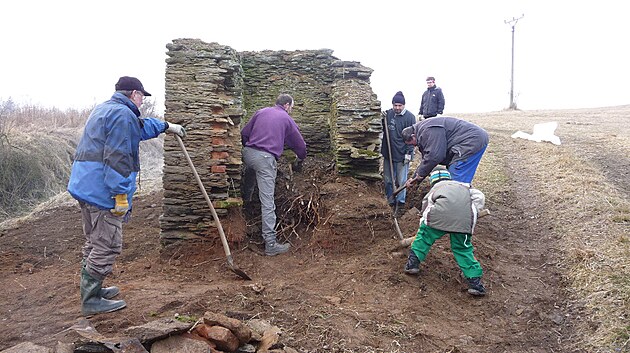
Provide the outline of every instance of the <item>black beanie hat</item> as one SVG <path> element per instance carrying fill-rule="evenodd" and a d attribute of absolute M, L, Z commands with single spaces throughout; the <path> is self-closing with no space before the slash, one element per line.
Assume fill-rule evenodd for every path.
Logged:
<path fill-rule="evenodd" d="M 405 105 L 405 99 L 403 93 L 400 91 L 398 91 L 394 96 L 392 100 L 392 104 L 396 104 L 397 103 Z"/>

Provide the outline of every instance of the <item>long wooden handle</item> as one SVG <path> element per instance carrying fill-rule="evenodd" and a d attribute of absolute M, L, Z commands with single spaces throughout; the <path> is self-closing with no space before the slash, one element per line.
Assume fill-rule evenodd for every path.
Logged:
<path fill-rule="evenodd" d="M 211 201 L 202 182 L 194 165 L 185 147 L 182 140 L 178 134 L 174 134 L 185 156 L 188 163 L 192 170 L 196 180 L 203 195 L 210 209 L 215 222 L 217 226 L 223 247 L 229 262 L 232 263 L 231 254 L 227 240 L 219 218 Z"/>
<path fill-rule="evenodd" d="M 403 190 L 406 188 L 406 184 L 404 184 L 402 185 L 395 190 L 393 192 L 392 196 L 395 197 Z"/>

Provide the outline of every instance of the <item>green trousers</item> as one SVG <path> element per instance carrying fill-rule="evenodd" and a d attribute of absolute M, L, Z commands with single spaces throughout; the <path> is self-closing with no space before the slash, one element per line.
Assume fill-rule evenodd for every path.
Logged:
<path fill-rule="evenodd" d="M 433 243 L 444 235 L 448 233 L 450 234 L 451 249 L 455 259 L 461 270 L 466 278 L 470 278 L 481 277 L 483 273 L 480 263 L 475 258 L 473 253 L 472 234 L 460 233 L 451 233 L 439 230 L 426 225 L 423 220 L 421 224 L 415 239 L 410 248 L 416 255 L 420 261 L 424 261 Z"/>

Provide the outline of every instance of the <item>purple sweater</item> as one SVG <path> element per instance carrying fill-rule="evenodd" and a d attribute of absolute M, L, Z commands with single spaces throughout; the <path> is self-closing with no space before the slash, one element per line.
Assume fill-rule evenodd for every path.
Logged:
<path fill-rule="evenodd" d="M 243 146 L 250 147 L 270 153 L 278 160 L 284 149 L 285 144 L 296 153 L 297 157 L 303 160 L 306 156 L 306 145 L 297 125 L 288 113 L 279 105 L 274 106 L 261 109 L 256 112 L 241 131 L 242 142 Z"/>

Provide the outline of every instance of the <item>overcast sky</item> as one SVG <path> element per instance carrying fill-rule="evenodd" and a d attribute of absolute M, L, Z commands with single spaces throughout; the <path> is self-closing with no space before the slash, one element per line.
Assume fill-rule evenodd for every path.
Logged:
<path fill-rule="evenodd" d="M 511 27 L 503 21 L 525 15 L 516 25 L 514 83 L 515 101 L 521 110 L 597 107 L 630 104 L 630 52 L 628 45 L 630 26 L 624 1 L 603 0 L 588 2 L 538 0 L 460 1 L 371 1 L 331 0 L 305 1 L 247 1 L 243 0 L 205 1 L 146 1 L 51 1 L 15 0 L 2 2 L 0 28 L 0 99 L 60 108 L 85 108 L 109 99 L 119 76 L 137 76 L 154 96 L 158 107 L 163 110 L 166 44 L 177 38 L 194 38 L 230 46 L 238 51 L 332 49 L 333 55 L 342 60 L 357 61 L 374 70 L 370 82 L 384 109 L 390 108 L 393 95 L 400 89 L 405 94 L 407 108 L 416 115 L 427 76 L 435 76 L 446 97 L 445 115 L 501 110 L 509 106 L 511 54 Z"/>

